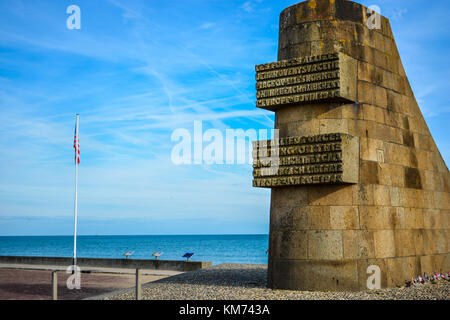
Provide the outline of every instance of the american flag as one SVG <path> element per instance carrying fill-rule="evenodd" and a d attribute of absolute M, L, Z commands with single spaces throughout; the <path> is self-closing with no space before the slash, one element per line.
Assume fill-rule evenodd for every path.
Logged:
<path fill-rule="evenodd" d="M 80 162 L 80 148 L 78 136 L 78 122 L 75 127 L 74 141 L 75 157 L 75 165 L 79 164 Z"/>

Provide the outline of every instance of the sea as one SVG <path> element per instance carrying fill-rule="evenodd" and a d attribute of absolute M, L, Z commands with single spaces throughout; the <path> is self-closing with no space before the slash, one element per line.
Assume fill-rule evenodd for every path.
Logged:
<path fill-rule="evenodd" d="M 190 261 L 210 261 L 215 265 L 223 263 L 267 264 L 268 235 L 149 235 L 77 236 L 77 257 L 90 258 L 109 258 L 124 259 L 124 252 L 133 251 L 129 259 L 154 259 L 151 254 L 161 250 L 164 254 L 158 259 L 165 260 L 186 260 L 182 256 L 186 253 L 194 253 Z M 0 256 L 34 256 L 57 257 L 73 257 L 73 236 L 0 236 Z"/>

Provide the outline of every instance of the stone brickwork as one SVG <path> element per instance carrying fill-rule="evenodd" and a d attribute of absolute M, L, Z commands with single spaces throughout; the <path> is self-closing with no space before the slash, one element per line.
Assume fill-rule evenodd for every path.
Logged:
<path fill-rule="evenodd" d="M 450 271 L 449 238 L 450 212 L 450 174 L 437 148 L 414 96 L 404 70 L 389 22 L 382 16 L 380 29 L 369 29 L 367 7 L 345 0 L 310 0 L 290 7 L 281 12 L 280 23 L 278 61 L 287 61 L 342 52 L 356 62 L 356 89 L 354 98 L 343 101 L 299 101 L 281 105 L 268 104 L 270 109 L 276 112 L 275 128 L 279 129 L 279 138 L 313 136 L 340 133 L 359 138 L 359 167 L 357 182 L 352 184 L 278 186 L 272 187 L 271 202 L 268 284 L 274 288 L 312 290 L 355 290 L 366 289 L 368 265 L 378 265 L 381 270 L 381 287 L 393 287 L 424 272 Z M 268 85 L 259 83 L 258 92 Z M 259 75 L 264 67 L 256 67 Z M 270 68 L 279 68 L 275 63 Z"/>

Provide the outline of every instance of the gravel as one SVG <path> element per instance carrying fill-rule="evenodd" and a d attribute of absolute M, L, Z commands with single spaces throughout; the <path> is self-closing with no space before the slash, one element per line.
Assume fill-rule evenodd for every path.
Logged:
<path fill-rule="evenodd" d="M 173 276 L 147 284 L 143 286 L 143 299 L 156 300 L 320 300 L 324 299 L 331 300 L 450 300 L 450 282 L 444 280 L 434 284 L 422 284 L 417 286 L 358 292 L 316 292 L 281 290 L 274 290 L 266 288 L 267 265 L 235 264 L 221 264 L 209 268 Z M 134 293 L 132 289 L 128 292 L 105 298 L 111 300 L 123 300 L 134 299 Z"/>

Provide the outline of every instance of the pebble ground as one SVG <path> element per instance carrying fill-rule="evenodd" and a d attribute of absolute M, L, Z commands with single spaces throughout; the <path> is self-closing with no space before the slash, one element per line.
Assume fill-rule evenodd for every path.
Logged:
<path fill-rule="evenodd" d="M 267 265 L 235 264 L 221 264 L 209 268 L 177 275 L 150 283 L 143 286 L 143 299 L 158 300 L 320 300 L 324 299 L 329 300 L 450 300 L 450 282 L 444 280 L 434 284 L 423 284 L 418 286 L 358 292 L 319 292 L 276 290 L 268 289 L 266 285 Z M 134 299 L 134 293 L 131 289 L 130 292 L 121 294 L 107 298 L 113 300 L 123 300 Z"/>

